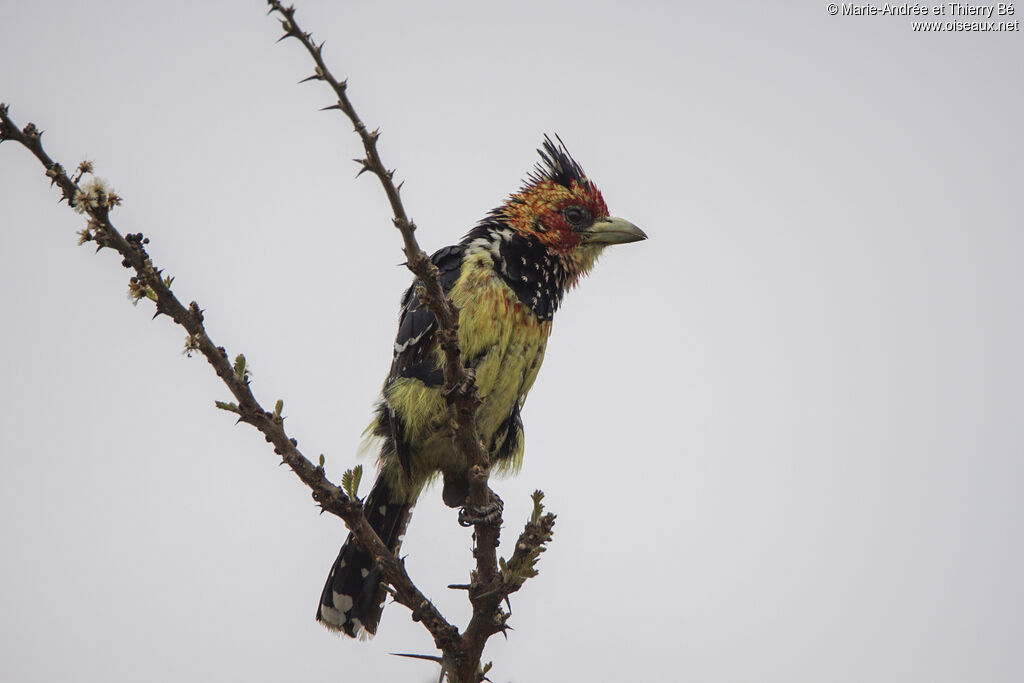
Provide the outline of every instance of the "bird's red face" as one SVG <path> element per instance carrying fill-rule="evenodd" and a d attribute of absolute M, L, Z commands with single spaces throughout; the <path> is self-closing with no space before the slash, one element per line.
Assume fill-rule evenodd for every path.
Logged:
<path fill-rule="evenodd" d="M 564 284 L 570 286 L 591 268 L 600 253 L 607 246 L 646 239 L 646 235 L 629 221 L 609 216 L 608 209 L 599 190 L 587 177 L 580 166 L 568 153 L 559 139 L 558 144 L 546 137 L 542 148 L 538 150 L 541 160 L 520 191 L 510 196 L 506 202 L 492 213 L 492 218 L 530 242 L 543 246 L 548 256 L 556 258 L 568 279 Z"/>
<path fill-rule="evenodd" d="M 571 253 L 584 243 L 584 230 L 596 221 L 608 218 L 608 209 L 599 190 L 589 181 L 572 180 L 568 187 L 551 180 L 542 180 L 526 187 L 509 198 L 502 210 L 502 217 L 506 224 L 525 236 L 530 236 L 553 252 L 566 255 Z"/>

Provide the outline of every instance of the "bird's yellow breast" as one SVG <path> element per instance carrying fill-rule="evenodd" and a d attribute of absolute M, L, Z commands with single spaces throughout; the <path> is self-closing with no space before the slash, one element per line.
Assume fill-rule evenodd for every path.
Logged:
<path fill-rule="evenodd" d="M 483 401 L 476 414 L 477 430 L 484 444 L 493 452 L 500 444 L 494 440 L 500 427 L 509 417 L 516 403 L 523 402 L 538 373 L 551 327 L 550 321 L 540 321 L 517 297 L 494 270 L 491 255 L 485 251 L 468 256 L 449 294 L 460 310 L 458 338 L 464 364 L 475 369 L 477 389 Z M 414 481 L 425 479 L 439 470 L 462 471 L 466 465 L 451 447 L 448 409 L 438 387 L 429 387 L 416 378 L 398 378 L 385 388 L 385 398 L 393 410 L 403 419 L 406 439 L 410 447 Z M 509 469 L 517 469 L 523 452 L 519 448 L 512 459 L 499 465 Z M 443 353 L 438 347 L 436 359 L 439 366 L 443 363 Z"/>
<path fill-rule="evenodd" d="M 475 368 L 477 388 L 484 401 L 477 414 L 477 425 L 485 444 L 511 412 L 515 403 L 523 400 L 533 383 L 542 362 L 547 339 L 551 328 L 550 321 L 539 321 L 492 269 L 489 255 L 471 256 L 452 292 L 452 299 L 461 309 L 459 339 L 465 362 Z"/>

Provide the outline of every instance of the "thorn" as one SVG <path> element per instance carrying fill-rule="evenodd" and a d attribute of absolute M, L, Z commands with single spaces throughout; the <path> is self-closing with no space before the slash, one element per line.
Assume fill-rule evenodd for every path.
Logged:
<path fill-rule="evenodd" d="M 299 81 L 298 84 L 300 84 L 313 80 L 320 80 L 320 76 L 316 74 L 314 74 Z"/>
<path fill-rule="evenodd" d="M 400 193 L 404 184 L 405 181 L 404 180 L 400 182 L 396 188 L 396 192 Z"/>
<path fill-rule="evenodd" d="M 319 54 L 321 51 L 326 41 L 322 41 L 319 45 L 315 47 L 315 51 Z"/>
<path fill-rule="evenodd" d="M 340 104 L 335 104 L 320 109 L 320 111 L 325 111 L 335 109 L 341 110 L 342 108 Z"/>
<path fill-rule="evenodd" d="M 285 33 L 287 34 L 282 35 L 279 39 L 277 39 L 276 43 L 279 43 L 284 40 L 290 37 L 290 34 Z"/>
<path fill-rule="evenodd" d="M 388 653 L 395 656 L 424 660 L 442 664 L 442 658 L 437 656 L 430 655 L 426 655 L 402 653 Z"/>
<path fill-rule="evenodd" d="M 470 584 L 451 584 L 447 586 L 448 589 L 459 590 L 470 590 L 471 586 Z"/>

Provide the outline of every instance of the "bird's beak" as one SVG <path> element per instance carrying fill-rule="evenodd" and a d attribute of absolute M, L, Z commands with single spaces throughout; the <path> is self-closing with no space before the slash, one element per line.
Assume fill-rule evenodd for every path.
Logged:
<path fill-rule="evenodd" d="M 593 224 L 581 232 L 582 239 L 586 244 L 605 245 L 620 244 L 638 241 L 647 239 L 647 235 L 639 228 L 628 221 L 613 216 L 595 220 Z"/>

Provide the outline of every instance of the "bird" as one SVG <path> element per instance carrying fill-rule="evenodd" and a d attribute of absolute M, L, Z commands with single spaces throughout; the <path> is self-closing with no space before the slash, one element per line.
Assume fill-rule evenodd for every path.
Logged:
<path fill-rule="evenodd" d="M 524 449 L 522 408 L 542 364 L 553 318 L 565 295 L 593 266 L 605 247 L 648 239 L 646 233 L 625 219 L 611 217 L 601 193 L 559 139 L 545 135 L 538 162 L 521 186 L 454 245 L 440 249 L 430 257 L 438 269 L 442 288 L 459 309 L 458 340 L 465 366 L 473 371 L 481 402 L 474 416 L 477 432 L 488 451 L 495 474 L 515 473 L 521 465 Z M 449 411 L 443 394 L 444 378 L 435 317 L 421 300 L 415 281 L 402 296 L 392 363 L 366 436 L 379 444 L 378 475 L 362 506 L 369 523 L 392 553 L 398 552 L 411 518 L 413 507 L 425 487 L 437 478 L 443 479 L 442 498 L 446 506 L 466 508 L 468 489 L 467 462 L 452 444 Z M 315 618 L 327 628 L 354 638 L 367 639 L 376 633 L 386 599 L 380 569 L 350 534 L 343 544 L 322 592 Z"/>

